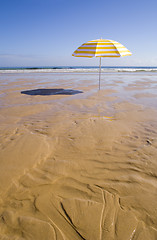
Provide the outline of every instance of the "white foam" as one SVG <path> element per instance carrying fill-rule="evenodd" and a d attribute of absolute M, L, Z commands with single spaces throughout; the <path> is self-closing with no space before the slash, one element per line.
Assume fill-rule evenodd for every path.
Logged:
<path fill-rule="evenodd" d="M 99 68 L 81 68 L 81 67 L 76 68 L 78 67 L 74 68 L 55 68 L 57 69 L 51 68 L 47 69 L 43 68 L 35 69 L 0 69 L 0 74 L 9 73 L 7 74 L 22 73 L 97 73 L 99 70 Z M 125 72 L 157 72 L 157 68 L 121 68 L 104 68 L 102 67 L 101 69 L 102 73 L 108 73 Z"/>

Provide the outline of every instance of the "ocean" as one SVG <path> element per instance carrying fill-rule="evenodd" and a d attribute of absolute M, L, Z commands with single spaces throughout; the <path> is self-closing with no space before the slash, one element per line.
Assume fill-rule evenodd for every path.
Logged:
<path fill-rule="evenodd" d="M 97 66 L 53 66 L 49 67 L 6 67 L 0 68 L 0 73 L 42 73 L 84 73 L 96 73 L 99 71 L 99 67 Z M 153 67 L 144 66 L 146 67 L 124 66 L 110 66 L 106 67 L 102 66 L 101 68 L 101 72 L 104 73 L 108 73 L 127 72 L 157 72 L 157 67 L 153 66 Z"/>

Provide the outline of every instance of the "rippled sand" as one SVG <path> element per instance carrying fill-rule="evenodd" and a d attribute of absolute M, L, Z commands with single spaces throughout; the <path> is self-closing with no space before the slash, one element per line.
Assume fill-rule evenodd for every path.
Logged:
<path fill-rule="evenodd" d="M 0 100 L 1 107 L 0 115 L 0 239 L 7 240 L 75 240 L 79 239 L 92 240 L 153 240 L 157 239 L 157 92 L 157 74 L 133 74 L 102 74 L 102 90 L 98 93 L 97 74 L 43 74 L 39 73 L 29 74 L 0 74 L 1 89 Z"/>

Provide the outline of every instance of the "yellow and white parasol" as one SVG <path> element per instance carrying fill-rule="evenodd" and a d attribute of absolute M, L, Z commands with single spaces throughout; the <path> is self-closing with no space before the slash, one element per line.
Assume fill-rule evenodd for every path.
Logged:
<path fill-rule="evenodd" d="M 72 56 L 79 57 L 86 57 L 90 58 L 95 57 L 100 57 L 99 74 L 99 91 L 100 89 L 100 85 L 101 67 L 101 57 L 115 57 L 128 56 L 133 54 L 126 48 L 121 44 L 117 42 L 112 40 L 102 39 L 98 39 L 96 40 L 88 41 L 88 42 L 81 45 L 72 55 Z"/>

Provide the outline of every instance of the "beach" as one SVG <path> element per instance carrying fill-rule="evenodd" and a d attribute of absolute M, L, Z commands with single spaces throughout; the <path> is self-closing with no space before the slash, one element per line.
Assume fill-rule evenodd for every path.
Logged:
<path fill-rule="evenodd" d="M 111 69 L 102 71 L 101 80 L 101 90 L 98 92 L 98 72 L 93 70 L 61 70 L 57 69 L 53 71 L 23 70 L 16 71 L 12 70 L 0 72 L 0 204 L 0 239 L 7 240 L 82 240 L 105 240 L 153 240 L 157 239 L 157 148 L 157 71 L 126 71 L 111 71 Z"/>

